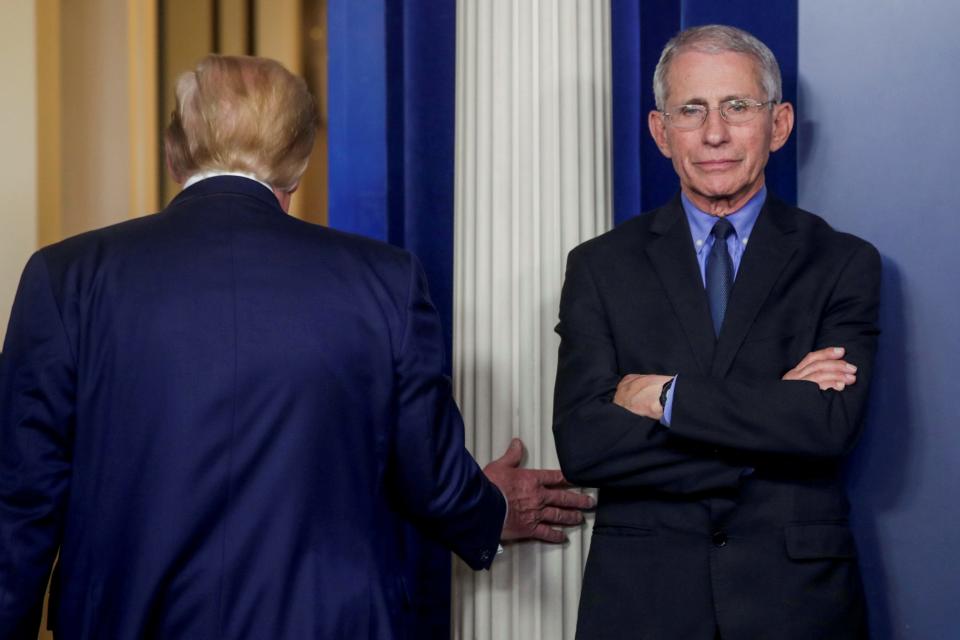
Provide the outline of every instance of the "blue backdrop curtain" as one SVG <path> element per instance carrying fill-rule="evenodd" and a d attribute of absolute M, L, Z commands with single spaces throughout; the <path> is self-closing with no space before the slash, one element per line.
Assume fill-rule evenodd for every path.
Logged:
<path fill-rule="evenodd" d="M 444 329 L 449 374 L 452 306 L 456 0 L 328 0 L 329 83 L 328 88 L 329 132 L 329 223 L 332 227 L 389 242 L 411 250 L 422 262 Z M 450 628 L 450 554 L 410 526 L 406 530 L 406 585 L 412 608 L 410 638 L 449 638 Z"/>

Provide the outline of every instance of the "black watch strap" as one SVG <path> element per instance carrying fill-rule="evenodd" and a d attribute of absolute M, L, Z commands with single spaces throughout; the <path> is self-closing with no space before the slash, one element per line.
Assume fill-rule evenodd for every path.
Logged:
<path fill-rule="evenodd" d="M 667 396 L 668 392 L 672 385 L 674 381 L 675 377 L 671 377 L 670 379 L 663 384 L 660 395 L 659 399 L 662 410 L 666 407 Z"/>

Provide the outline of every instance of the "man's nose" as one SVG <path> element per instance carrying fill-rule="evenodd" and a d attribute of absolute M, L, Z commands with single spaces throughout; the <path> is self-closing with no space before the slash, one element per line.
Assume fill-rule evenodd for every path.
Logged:
<path fill-rule="evenodd" d="M 728 140 L 729 134 L 729 124 L 723 118 L 719 109 L 712 109 L 707 112 L 706 120 L 702 126 L 702 134 L 705 143 L 711 145 L 718 145 Z"/>

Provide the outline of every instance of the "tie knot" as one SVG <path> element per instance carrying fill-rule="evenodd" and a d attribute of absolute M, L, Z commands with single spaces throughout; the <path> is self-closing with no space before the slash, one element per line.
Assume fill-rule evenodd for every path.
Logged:
<path fill-rule="evenodd" d="M 720 218 L 714 225 L 711 232 L 714 237 L 724 241 L 734 230 L 733 226 L 729 221 L 724 218 Z"/>

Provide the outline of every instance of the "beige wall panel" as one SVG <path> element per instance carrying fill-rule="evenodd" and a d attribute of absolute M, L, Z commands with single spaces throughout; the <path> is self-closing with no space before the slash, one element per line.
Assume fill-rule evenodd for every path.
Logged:
<path fill-rule="evenodd" d="M 157 3 L 153 0 L 128 0 L 127 24 L 128 98 L 129 154 L 131 178 L 129 189 L 129 210 L 132 216 L 159 210 L 158 171 L 159 158 L 157 129 L 158 117 L 157 109 L 158 93 L 157 62 Z"/>
<path fill-rule="evenodd" d="M 228 55 L 243 55 L 247 53 L 247 33 L 249 19 L 246 0 L 219 0 L 219 23 L 218 27 L 219 45 L 219 52 Z"/>
<path fill-rule="evenodd" d="M 256 55 L 276 59 L 297 75 L 302 73 L 301 0 L 260 0 L 256 2 L 255 21 L 255 39 Z"/>
<path fill-rule="evenodd" d="M 36 249 L 38 220 L 37 205 L 37 109 L 35 13 L 33 0 L 4 0 L 0 30 L 0 75 L 4 80 L 5 95 L 16 98 L 4 100 L 4 117 L 0 119 L 0 138 L 3 142 L 3 152 L 0 156 L 0 287 L 0 331 L 5 335 L 11 305 L 22 269 L 30 253 Z"/>
<path fill-rule="evenodd" d="M 68 236 L 123 220 L 138 212 L 129 211 L 128 189 L 131 177 L 128 122 L 127 9 L 125 3 L 112 0 L 86 0 L 82 2 L 61 2 L 62 46 L 61 51 L 62 195 L 63 199 L 62 232 Z"/>
<path fill-rule="evenodd" d="M 60 49 L 61 32 L 59 0 L 41 0 L 36 3 L 37 65 L 37 95 L 38 211 L 38 244 L 43 247 L 62 238 L 61 147 L 61 90 Z"/>
<path fill-rule="evenodd" d="M 162 94 L 162 122 L 165 127 L 175 104 L 175 83 L 179 75 L 195 68 L 198 61 L 211 52 L 213 47 L 212 4 L 208 2 L 198 2 L 194 0 L 164 0 L 163 25 L 164 40 L 161 46 L 162 63 L 164 71 Z M 181 189 L 170 177 L 164 167 L 164 176 L 161 193 L 162 204 L 166 204 Z"/>

